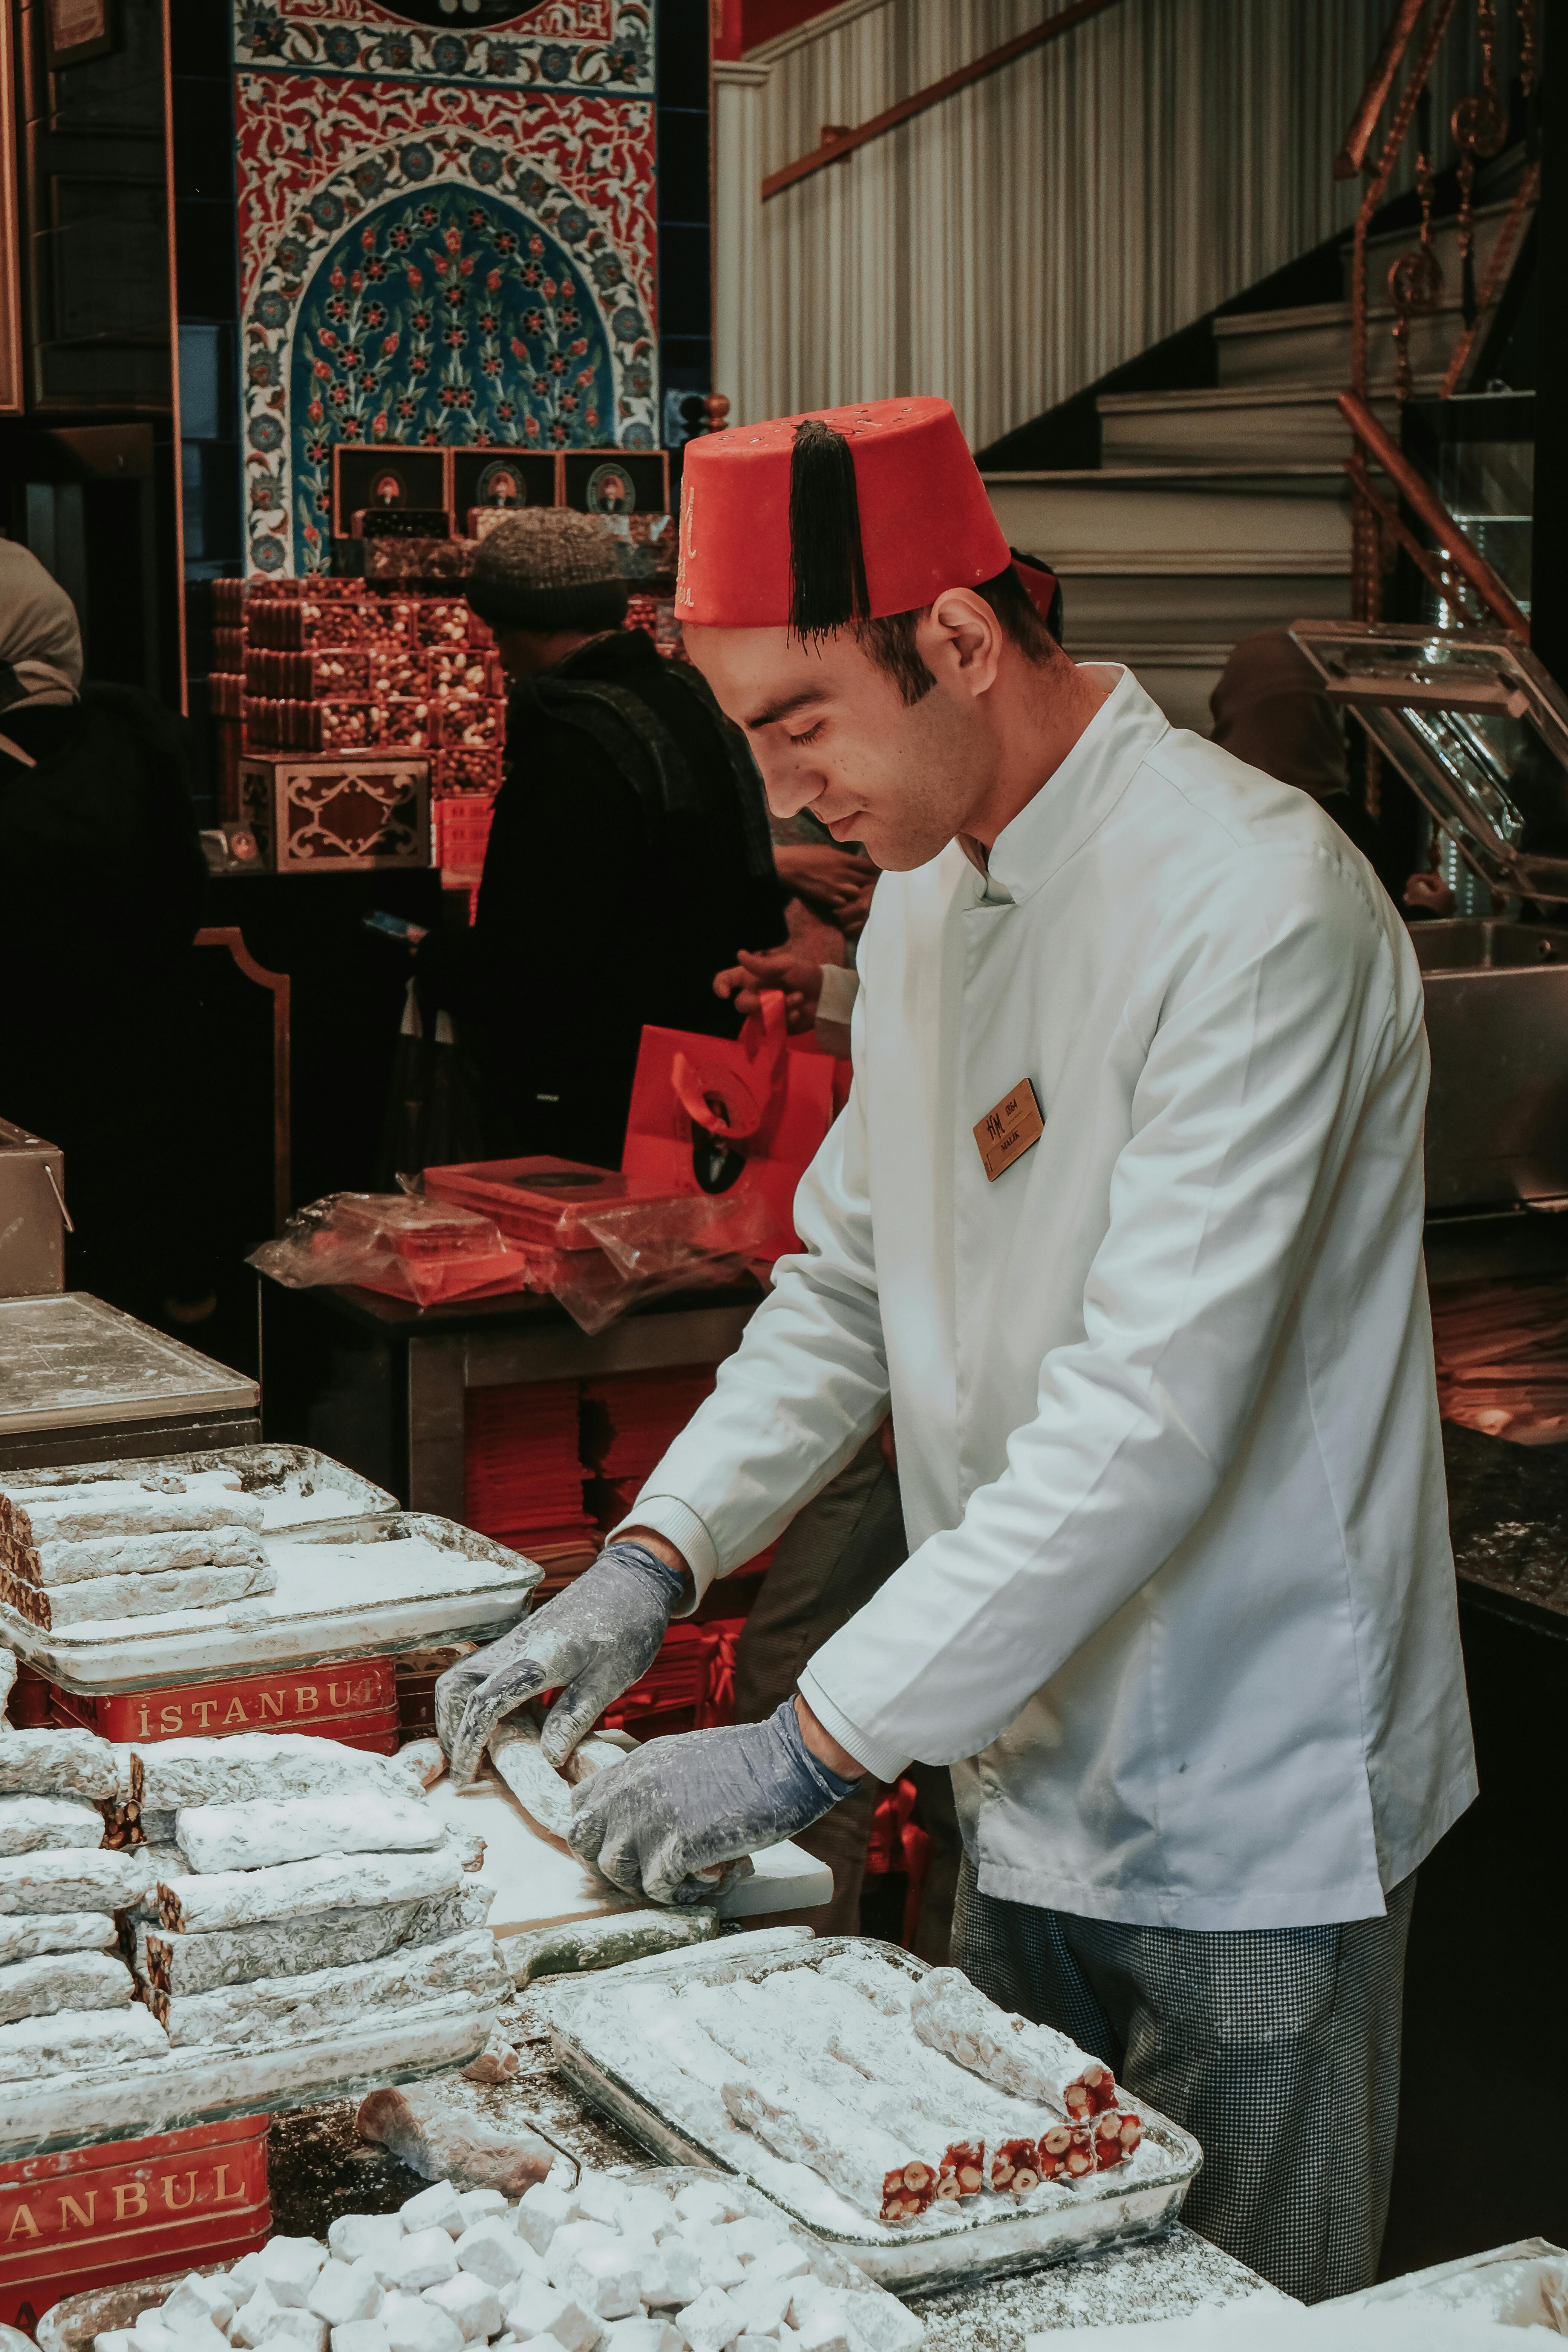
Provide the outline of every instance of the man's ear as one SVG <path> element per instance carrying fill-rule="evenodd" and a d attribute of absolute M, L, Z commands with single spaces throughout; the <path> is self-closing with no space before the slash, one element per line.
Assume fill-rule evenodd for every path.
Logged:
<path fill-rule="evenodd" d="M 941 593 L 916 626 L 916 648 L 931 673 L 952 692 L 976 697 L 988 690 L 994 682 L 1001 658 L 1003 634 L 1000 623 L 984 599 L 967 588 L 953 588 Z"/>

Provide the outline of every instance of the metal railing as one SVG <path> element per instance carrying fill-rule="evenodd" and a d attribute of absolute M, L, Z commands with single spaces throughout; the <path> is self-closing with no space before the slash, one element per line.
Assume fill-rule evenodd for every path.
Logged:
<path fill-rule="evenodd" d="M 1352 607 L 1356 618 L 1372 623 L 1381 618 L 1385 566 L 1402 547 L 1441 595 L 1456 626 L 1490 618 L 1528 640 L 1528 622 L 1494 572 L 1376 420 L 1370 408 L 1372 360 L 1367 248 L 1371 229 L 1414 129 L 1420 221 L 1415 245 L 1396 257 L 1386 275 L 1395 353 L 1394 396 L 1402 408 L 1412 397 L 1411 331 L 1415 320 L 1437 310 L 1445 291 L 1445 274 L 1434 241 L 1435 163 L 1431 96 L 1434 73 L 1460 0 L 1395 0 L 1394 13 L 1333 167 L 1336 178 L 1366 174 L 1352 241 L 1351 299 L 1351 391 L 1340 403 L 1358 446 L 1346 466 L 1352 491 Z M 1475 184 L 1480 165 L 1500 153 L 1509 135 L 1509 117 L 1498 86 L 1498 0 L 1468 0 L 1479 63 L 1477 85 L 1453 107 L 1449 122 L 1458 155 L 1461 330 L 1441 381 L 1440 398 L 1450 399 L 1462 382 L 1482 322 L 1500 293 L 1539 184 L 1539 165 L 1531 161 L 1522 174 L 1478 289 L 1475 269 Z M 1537 65 L 1535 0 L 1513 0 L 1519 20 L 1521 79 L 1527 100 L 1534 88 Z M 1368 459 L 1378 466 L 1437 545 L 1426 548 L 1371 479 Z M 1377 125 L 1387 110 L 1387 128 L 1374 147 Z"/>
<path fill-rule="evenodd" d="M 820 146 L 764 177 L 760 191 L 764 202 L 827 167 L 844 162 L 853 152 L 1037 49 L 1050 43 L 1113 5 L 1119 0 L 1076 0 L 1046 20 L 856 126 L 823 125 Z"/>

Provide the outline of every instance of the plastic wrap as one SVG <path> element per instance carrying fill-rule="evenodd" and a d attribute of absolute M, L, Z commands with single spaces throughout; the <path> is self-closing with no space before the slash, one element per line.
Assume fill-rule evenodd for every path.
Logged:
<path fill-rule="evenodd" d="M 531 1289 L 553 1296 L 585 1332 L 596 1334 L 632 1307 L 669 1293 L 736 1281 L 766 1249 L 769 1223 L 765 1209 L 752 1196 L 736 1200 L 661 1194 L 649 1199 L 613 1199 L 598 1209 L 551 1204 L 550 1214 L 569 1220 L 570 1244 L 563 1247 L 528 1242 L 478 1211 L 419 1192 L 389 1194 L 340 1193 L 326 1196 L 292 1216 L 282 1237 L 260 1245 L 247 1262 L 288 1287 L 351 1284 L 409 1300 L 419 1307 Z M 623 1191 L 624 1182 L 604 1171 L 588 1171 Z"/>
<path fill-rule="evenodd" d="M 530 1286 L 553 1296 L 585 1332 L 597 1333 L 631 1307 L 663 1295 L 738 1281 L 755 1261 L 771 1256 L 772 1223 L 766 1204 L 756 1195 L 680 1194 L 613 1171 L 548 1158 L 426 1171 L 426 1196 L 489 1207 L 510 1246 L 525 1254 Z"/>
<path fill-rule="evenodd" d="M 288 1287 L 355 1284 L 421 1305 L 525 1289 L 531 1286 L 529 1254 L 500 1230 L 492 1219 L 462 1208 L 411 1194 L 339 1193 L 326 1196 L 292 1216 L 281 1238 L 263 1244 L 247 1261 Z"/>

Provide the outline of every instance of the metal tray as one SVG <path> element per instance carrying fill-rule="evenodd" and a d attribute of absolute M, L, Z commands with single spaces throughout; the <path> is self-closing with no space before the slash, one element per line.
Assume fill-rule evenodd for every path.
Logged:
<path fill-rule="evenodd" d="M 199 2045 L 172 2051 L 164 2057 L 0 2085 L 0 2163 L 115 2140 L 160 2134 L 230 2116 L 360 2097 L 386 2084 L 412 2082 L 466 2064 L 483 2048 L 496 2020 L 500 1997 L 463 1992 L 387 2013 L 372 2011 L 360 2022 L 245 2052 Z"/>
<path fill-rule="evenodd" d="M 258 1383 L 87 1293 L 64 1292 L 0 1299 L 0 1439 L 193 1412 L 255 1412 L 259 1401 Z"/>
<path fill-rule="evenodd" d="M 183 1612 L 184 1624 L 153 1618 L 47 1630 L 30 1624 L 0 1601 L 0 1641 L 73 1695 L 90 1696 L 163 1687 L 226 1674 L 244 1675 L 363 1656 L 379 1656 L 455 1639 L 491 1640 L 521 1620 L 544 1571 L 538 1564 L 478 1533 L 435 1515 L 395 1512 L 350 1522 L 321 1522 L 289 1535 L 264 1535 L 261 1541 L 276 1559 L 306 1550 L 311 1555 L 310 1599 L 281 1588 L 271 1595 L 210 1611 Z M 333 1596 L 330 1560 L 332 1547 L 387 1542 L 407 1537 L 427 1538 L 452 1559 L 450 1580 L 435 1591 Z"/>
<path fill-rule="evenodd" d="M 95 2290 L 64 2299 L 42 2317 L 36 2331 L 40 2352 L 91 2352 L 93 2336 L 110 2329 L 133 2326 L 139 2313 L 162 2302 L 189 2272 L 188 2267 L 156 2277 Z M 846 2261 L 813 2232 L 786 2221 L 787 2232 L 807 2253 L 813 2273 L 825 2284 L 882 2298 L 882 2291 L 854 2264 Z M 651 2169 L 617 2167 L 606 2168 L 637 2185 L 674 2190 L 711 2175 L 711 2168 L 679 2166 Z M 743 2182 L 732 2191 L 749 2212 L 775 2223 L 783 2219 L 775 2206 Z M 234 2265 L 227 2260 L 197 2268 L 199 2276 L 220 2276 Z"/>
<path fill-rule="evenodd" d="M 583 2006 L 603 1999 L 615 1981 L 611 1974 L 563 1987 L 545 2001 L 556 2064 L 573 2084 L 642 2144 L 669 2161 L 699 2164 L 738 2174 L 799 2227 L 815 2234 L 877 2281 L 903 2295 L 972 2284 L 1159 2235 L 1172 2227 L 1203 2158 L 1196 2140 L 1140 2101 L 1145 2137 L 1131 2166 L 1081 2186 L 1044 2185 L 1016 2206 L 988 2195 L 900 2224 L 880 2224 L 854 2215 L 854 2227 L 836 2228 L 799 2209 L 788 2168 L 738 2126 L 723 2146 L 703 2142 L 663 2115 L 579 2032 Z M 637 1964 L 639 1980 L 668 1979 L 682 1985 L 761 1979 L 780 1969 L 816 1966 L 824 1958 L 850 1949 L 878 1954 L 890 1968 L 913 1978 L 926 1975 L 929 1965 L 899 1948 L 864 1938 L 827 1937 L 799 1948 L 738 1963 L 726 1958 L 723 1940 Z"/>
<path fill-rule="evenodd" d="M 396 1496 L 312 1447 L 290 1444 L 257 1444 L 16 1471 L 0 1475 L 6 1491 L 44 1490 L 58 1486 L 231 1469 L 238 1473 L 243 1492 L 262 1501 L 264 1536 L 307 1535 L 324 1527 L 371 1521 L 401 1511 Z M 308 1502 L 319 1506 L 310 1510 L 298 1507 Z"/>

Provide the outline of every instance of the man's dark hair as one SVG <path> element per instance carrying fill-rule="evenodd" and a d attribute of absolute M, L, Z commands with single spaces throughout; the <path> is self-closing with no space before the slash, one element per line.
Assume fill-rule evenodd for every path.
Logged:
<path fill-rule="evenodd" d="M 914 705 L 937 683 L 916 646 L 916 630 L 930 606 L 854 624 L 855 635 L 875 663 L 893 678 L 906 705 Z M 1060 649 L 1013 565 L 974 590 L 992 609 L 1007 638 L 1032 662 L 1044 667 Z"/>

